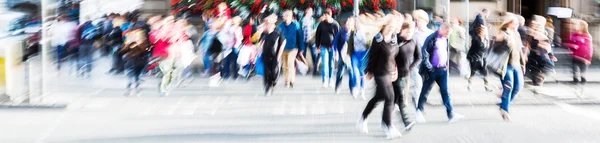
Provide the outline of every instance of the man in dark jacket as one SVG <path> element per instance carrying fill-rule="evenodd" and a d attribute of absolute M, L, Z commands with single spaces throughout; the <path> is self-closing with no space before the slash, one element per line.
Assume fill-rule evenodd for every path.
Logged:
<path fill-rule="evenodd" d="M 315 42 L 317 47 L 320 47 L 320 53 L 321 61 L 323 65 L 322 70 L 322 77 L 323 87 L 325 88 L 329 87 L 333 87 L 335 83 L 333 77 L 334 54 L 334 50 L 333 41 L 339 30 L 339 24 L 333 19 L 332 14 L 332 10 L 328 8 L 324 14 L 326 20 L 320 23 L 317 29 L 315 36 Z"/>
<path fill-rule="evenodd" d="M 490 13 L 489 12 L 487 9 L 483 9 L 480 14 L 478 14 L 471 25 L 469 29 L 469 33 L 471 36 L 475 36 L 477 35 L 477 31 L 475 31 L 476 28 L 483 25 L 484 27 L 486 24 L 486 20 L 489 16 Z"/>
<path fill-rule="evenodd" d="M 450 25 L 445 22 L 440 28 L 426 39 L 422 51 L 422 61 L 420 69 L 420 73 L 423 77 L 424 81 L 420 97 L 418 101 L 417 109 L 416 114 L 416 121 L 424 124 L 425 120 L 422 113 L 424 105 L 427 101 L 427 97 L 431 89 L 434 82 L 435 82 L 439 85 L 440 91 L 442 98 L 443 103 L 446 108 L 448 120 L 450 124 L 464 118 L 464 116 L 453 112 L 453 108 L 451 103 L 450 96 L 448 90 L 448 77 L 449 57 L 448 53 L 449 49 L 449 44 L 448 37 L 451 30 Z"/>

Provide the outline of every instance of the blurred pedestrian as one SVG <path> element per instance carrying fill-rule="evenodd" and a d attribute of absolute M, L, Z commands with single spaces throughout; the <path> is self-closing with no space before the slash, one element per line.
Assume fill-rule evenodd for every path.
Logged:
<path fill-rule="evenodd" d="M 467 88 L 470 92 L 472 88 L 472 81 L 475 76 L 478 73 L 483 76 L 485 90 L 489 92 L 489 91 L 493 90 L 489 86 L 487 66 L 485 59 L 485 54 L 488 50 L 490 45 L 490 40 L 488 34 L 488 30 L 486 26 L 480 25 L 482 26 L 477 27 L 476 30 L 478 34 L 473 37 L 471 41 L 471 46 L 467 54 L 467 58 L 469 62 L 470 66 L 470 75 L 468 79 L 468 84 Z"/>
<path fill-rule="evenodd" d="M 125 71 L 129 81 L 127 85 L 127 90 L 125 95 L 133 96 L 134 95 L 139 96 L 139 86 L 141 83 L 141 75 L 148 62 L 150 48 L 150 44 L 148 41 L 146 33 L 143 27 L 134 27 L 126 33 L 129 42 L 125 42 L 128 43 L 117 53 L 124 55 L 123 60 L 124 58 L 125 64 Z"/>
<path fill-rule="evenodd" d="M 434 82 L 438 84 L 443 103 L 446 108 L 446 111 L 449 123 L 453 123 L 464 118 L 465 116 L 454 112 L 452 105 L 448 88 L 448 82 L 449 74 L 448 76 L 449 62 L 449 50 L 450 46 L 448 38 L 452 30 L 450 24 L 444 23 L 438 30 L 429 36 L 426 40 L 422 50 L 422 63 L 419 71 L 424 80 L 423 85 L 417 106 L 416 117 L 417 122 L 422 123 L 426 122 L 423 114 L 425 103 L 427 102 L 428 96 Z"/>
<path fill-rule="evenodd" d="M 266 24 L 265 30 L 261 37 L 260 48 L 262 52 L 262 61 L 264 65 L 264 79 L 265 95 L 268 96 L 272 95 L 277 82 L 277 79 L 279 75 L 280 66 L 279 66 L 282 59 L 282 54 L 284 50 L 286 44 L 286 40 L 283 34 L 276 30 L 275 22 L 277 21 L 277 15 L 270 15 L 264 19 Z"/>
<path fill-rule="evenodd" d="M 391 116 L 394 108 L 394 92 L 392 82 L 396 81 L 398 76 L 397 70 L 395 66 L 395 59 L 399 50 L 397 47 L 397 41 L 395 32 L 398 27 L 397 19 L 390 15 L 386 19 L 386 24 L 379 34 L 376 35 L 373 40 L 371 46 L 371 50 L 369 54 L 369 58 L 366 70 L 368 79 L 375 78 L 376 88 L 375 94 L 371 100 L 368 103 L 358 121 L 357 126 L 362 133 L 368 133 L 368 128 L 366 119 L 375 107 L 378 102 L 383 101 L 384 103 L 382 120 L 384 124 L 386 136 L 389 139 L 398 138 L 402 136 L 400 132 L 393 126 Z"/>
<path fill-rule="evenodd" d="M 399 52 L 395 59 L 397 69 L 398 73 L 398 80 L 392 83 L 394 91 L 395 98 L 395 102 L 398 107 L 398 110 L 403 122 L 406 131 L 410 130 L 415 124 L 415 122 L 409 118 L 407 105 L 407 100 L 406 94 L 409 89 L 408 84 L 409 80 L 409 76 L 412 69 L 416 68 L 421 62 L 421 52 L 413 38 L 415 29 L 415 23 L 407 21 L 402 24 L 401 31 L 397 36 L 399 48 Z"/>
<path fill-rule="evenodd" d="M 427 13 L 423 10 L 418 9 L 420 10 L 417 10 L 413 11 L 413 15 L 414 19 L 416 25 L 415 34 L 413 38 L 419 48 L 421 52 L 423 47 L 428 36 L 435 32 L 427 27 L 427 25 L 429 22 L 429 17 Z M 413 99 L 416 106 L 418 103 L 419 96 L 420 96 L 423 83 L 423 80 L 419 72 L 419 68 L 418 66 L 413 69 L 411 69 L 410 77 L 411 81 L 410 82 L 411 84 L 410 93 Z"/>
<path fill-rule="evenodd" d="M 338 53 L 340 59 L 338 63 L 336 78 L 335 91 L 338 95 L 341 90 L 340 86 L 342 82 L 342 78 L 347 70 L 349 74 L 349 85 L 350 93 L 356 98 L 358 91 L 357 85 L 354 73 L 352 69 L 352 65 L 350 57 L 354 51 L 354 44 L 353 44 L 355 36 L 356 31 L 354 29 L 354 25 L 355 25 L 353 17 L 349 17 L 345 22 L 345 26 L 341 28 L 334 39 L 333 45 Z"/>
<path fill-rule="evenodd" d="M 62 62 L 66 61 L 66 59 L 68 55 L 67 50 L 70 45 L 74 44 L 76 36 L 75 33 L 78 26 L 74 21 L 69 20 L 69 18 L 64 15 L 57 18 L 58 22 L 53 24 L 50 28 L 50 37 L 52 37 L 51 44 L 53 48 L 56 48 L 57 54 L 56 52 L 57 60 L 57 70 L 61 71 L 60 70 L 62 65 Z"/>
<path fill-rule="evenodd" d="M 467 32 L 462 26 L 463 22 L 457 17 L 452 17 L 450 23 L 452 30 L 453 28 L 452 32 L 449 37 L 450 47 L 449 60 L 450 58 L 450 67 L 455 69 L 458 70 L 460 75 L 464 77 L 468 77 L 470 71 L 468 69 L 468 62 L 466 62 L 466 53 L 467 49 L 466 44 L 467 36 Z"/>
<path fill-rule="evenodd" d="M 588 66 L 591 64 L 593 52 L 593 39 L 588 29 L 588 22 L 581 20 L 570 20 L 573 24 L 575 30 L 567 41 L 565 41 L 565 46 L 569 48 L 573 53 L 572 68 L 573 66 L 573 81 L 576 83 L 586 83 L 587 81 L 585 76 Z"/>
<path fill-rule="evenodd" d="M 527 71 L 534 87 L 542 86 L 545 80 L 546 75 L 554 72 L 554 62 L 557 60 L 552 51 L 551 42 L 548 36 L 547 32 L 545 28 L 546 19 L 543 17 L 538 15 L 534 15 L 533 19 L 530 24 L 530 29 L 531 28 L 528 32 L 529 38 L 528 42 L 529 46 L 529 51 L 527 65 Z M 538 92 L 535 88 L 533 92 Z"/>
<path fill-rule="evenodd" d="M 519 26 L 519 20 L 513 15 L 508 15 L 500 27 L 500 32 L 496 34 L 494 44 L 492 47 L 494 51 L 504 51 L 508 52 L 507 57 L 501 59 L 506 61 L 495 61 L 489 64 L 501 63 L 502 64 L 507 63 L 506 65 L 502 65 L 500 69 L 489 71 L 499 75 L 500 75 L 502 84 L 503 90 L 501 97 L 501 102 L 499 105 L 502 118 L 507 121 L 510 121 L 509 108 L 510 105 L 514 99 L 518 94 L 522 88 L 524 83 L 523 72 L 525 69 L 525 56 L 521 48 L 522 44 L 520 42 L 521 38 L 517 30 Z M 490 56 L 496 56 L 494 55 L 487 55 Z"/>
<path fill-rule="evenodd" d="M 315 38 L 314 32 L 316 28 L 315 18 L 314 17 L 313 18 L 314 14 L 312 7 L 310 7 L 305 10 L 305 14 L 301 21 L 302 23 L 303 34 L 304 38 L 303 41 L 305 46 L 303 50 L 303 51 L 299 53 L 306 57 L 308 56 L 306 52 L 310 47 L 311 58 L 313 63 L 312 64 L 313 69 L 312 70 L 313 76 L 318 76 L 318 66 L 319 60 L 320 60 L 318 47 L 315 46 L 315 44 L 314 40 L 310 40 Z"/>
<path fill-rule="evenodd" d="M 304 46 L 304 41 L 303 43 L 304 38 L 303 33 L 301 26 L 293 17 L 293 11 L 288 10 L 283 13 L 283 21 L 277 27 L 277 28 L 285 38 L 286 44 L 282 55 L 284 75 L 284 85 L 287 87 L 292 88 L 294 85 L 296 73 L 295 62 L 298 55 L 299 48 Z"/>
<path fill-rule="evenodd" d="M 324 88 L 330 87 L 334 87 L 335 82 L 333 77 L 335 52 L 334 53 L 333 41 L 335 36 L 339 31 L 340 27 L 338 23 L 333 19 L 333 13 L 331 9 L 327 9 L 324 14 L 324 21 L 319 23 L 315 36 L 315 42 L 318 48 L 320 46 L 320 54 L 322 65 L 322 82 Z"/>

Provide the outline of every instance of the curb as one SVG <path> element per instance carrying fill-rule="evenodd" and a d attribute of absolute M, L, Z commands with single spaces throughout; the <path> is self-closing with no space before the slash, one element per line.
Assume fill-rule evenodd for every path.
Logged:
<path fill-rule="evenodd" d="M 63 109 L 67 107 L 67 104 L 17 104 L 3 103 L 1 104 L 0 105 L 0 109 Z"/>

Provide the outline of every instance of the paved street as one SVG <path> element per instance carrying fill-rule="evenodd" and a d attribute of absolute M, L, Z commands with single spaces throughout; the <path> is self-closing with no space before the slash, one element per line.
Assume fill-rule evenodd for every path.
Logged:
<path fill-rule="evenodd" d="M 365 135 L 358 133 L 355 124 L 367 101 L 360 99 L 353 99 L 346 90 L 339 95 L 335 95 L 333 89 L 324 89 L 320 87 L 320 79 L 309 77 L 299 77 L 295 89 L 279 88 L 272 97 L 263 97 L 261 79 L 255 79 L 249 82 L 235 81 L 226 81 L 218 88 L 209 89 L 207 79 L 198 78 L 185 87 L 176 88 L 169 97 L 159 97 L 156 88 L 158 80 L 146 76 L 142 94 L 138 97 L 128 97 L 123 95 L 126 82 L 123 77 L 105 76 L 106 62 L 100 62 L 91 79 L 78 79 L 70 76 L 65 72 L 51 80 L 50 88 L 52 92 L 43 99 L 46 103 L 68 103 L 67 109 L 0 109 L 0 126 L 6 130 L 0 130 L 0 142 L 15 143 L 77 143 L 81 142 L 98 143 L 128 143 L 135 142 L 152 143 L 175 142 L 205 142 L 209 143 L 228 142 L 272 142 L 276 143 L 287 142 L 305 143 L 310 142 L 392 142 L 385 139 L 383 130 L 380 128 L 382 107 L 378 107 L 369 118 L 370 133 Z M 538 94 L 534 94 L 528 89 L 524 89 L 511 110 L 513 121 L 508 123 L 501 120 L 498 109 L 494 104 L 498 102 L 497 92 L 489 93 L 483 91 L 483 87 L 475 87 L 473 92 L 466 91 L 466 81 L 454 76 L 451 80 L 451 92 L 456 111 L 467 116 L 466 120 L 453 124 L 448 124 L 439 94 L 433 89 L 429 101 L 430 105 L 426 107 L 428 123 L 417 125 L 414 130 L 393 142 L 454 143 L 485 142 L 512 143 L 545 142 L 558 143 L 592 143 L 600 140 L 600 106 L 592 104 L 600 98 L 595 92 L 599 85 L 591 84 L 582 87 L 559 84 L 549 84 Z M 401 128 L 400 121 L 394 121 L 397 127 Z M 574 94 L 583 88 L 584 94 Z M 342 85 L 347 89 L 347 82 Z"/>

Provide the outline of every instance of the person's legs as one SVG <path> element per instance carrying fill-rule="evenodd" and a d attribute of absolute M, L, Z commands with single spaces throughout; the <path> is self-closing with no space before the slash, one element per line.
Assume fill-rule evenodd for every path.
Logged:
<path fill-rule="evenodd" d="M 374 78 L 377 85 L 375 89 L 381 91 L 378 93 L 380 93 L 384 100 L 384 107 L 382 119 L 387 127 L 391 127 L 392 126 L 391 121 L 391 115 L 393 110 L 394 102 L 394 92 L 391 80 L 388 76 L 378 76 Z"/>
<path fill-rule="evenodd" d="M 338 69 L 336 73 L 335 87 L 336 93 L 338 93 L 340 88 L 340 86 L 342 82 L 344 74 L 344 72 L 346 69 L 346 68 L 343 63 L 343 61 L 339 61 L 337 69 Z"/>
<path fill-rule="evenodd" d="M 512 99 L 511 99 L 513 91 L 515 74 L 516 74 L 514 69 L 510 66 L 508 66 L 504 77 L 502 80 L 503 92 L 502 92 L 500 108 L 505 111 L 508 112 L 509 110 L 509 106 Z"/>
<path fill-rule="evenodd" d="M 173 82 L 174 67 L 174 59 L 172 58 L 168 58 L 166 59 L 165 59 L 159 63 L 159 67 L 163 75 L 161 82 L 159 86 L 159 90 L 162 96 L 166 96 L 166 95 L 168 92 L 170 84 Z"/>
<path fill-rule="evenodd" d="M 204 57 L 203 56 L 204 69 L 204 73 L 208 73 L 212 67 L 211 53 L 207 52 L 203 55 Z"/>
<path fill-rule="evenodd" d="M 429 92 L 432 88 L 432 86 L 435 80 L 435 74 L 431 74 L 428 79 L 427 79 L 424 81 L 422 89 L 420 94 L 419 97 L 417 104 L 417 111 L 423 111 L 424 107 L 424 105 L 427 101 L 427 97 Z"/>
<path fill-rule="evenodd" d="M 443 103 L 446 108 L 448 119 L 452 119 L 454 115 L 453 110 L 453 109 L 450 97 L 448 90 L 448 72 L 444 70 L 438 70 L 440 71 L 436 71 L 436 82 L 438 85 L 439 86 L 442 99 Z"/>
<path fill-rule="evenodd" d="M 238 55 L 239 53 L 236 49 L 236 51 L 231 53 L 230 55 L 232 56 L 230 60 L 231 60 L 230 63 L 231 68 L 229 72 L 229 74 L 234 80 L 238 78 L 238 76 L 237 72 L 239 69 L 239 67 L 237 63 Z"/>
<path fill-rule="evenodd" d="M 423 79 L 419 73 L 418 74 L 419 69 L 417 68 L 413 68 L 410 73 L 410 92 L 409 92 L 414 101 L 415 105 L 416 106 L 417 106 L 419 102 L 418 101 L 420 98 L 421 93 L 423 85 Z"/>
<path fill-rule="evenodd" d="M 294 49 L 292 50 L 287 51 L 287 53 L 286 57 L 283 57 L 284 61 L 284 70 L 286 70 L 284 74 L 285 74 L 286 80 L 286 84 L 288 84 L 292 87 L 295 80 L 296 72 L 295 65 L 295 61 L 298 53 L 298 49 Z"/>
<path fill-rule="evenodd" d="M 313 64 L 313 76 L 318 76 L 318 70 L 319 68 L 318 63 L 320 59 L 321 59 L 319 54 L 321 54 L 317 51 L 319 50 L 317 49 L 321 47 L 316 47 L 315 45 L 311 45 L 310 48 L 311 56 Z"/>
<path fill-rule="evenodd" d="M 327 65 L 328 71 L 328 75 L 327 79 L 329 80 L 330 86 L 331 87 L 335 86 L 334 85 L 334 76 L 333 78 L 334 73 L 335 57 L 335 53 L 334 49 L 327 49 L 327 53 L 329 58 L 327 60 L 328 64 Z"/>
<path fill-rule="evenodd" d="M 287 62 L 288 58 L 290 55 L 290 51 L 286 50 L 287 51 L 283 51 L 282 55 L 282 59 L 283 61 L 282 65 L 284 76 L 284 83 L 286 86 L 289 85 L 289 75 L 288 77 L 289 71 L 289 62 Z"/>
<path fill-rule="evenodd" d="M 511 104 L 512 102 L 518 94 L 523 87 L 524 83 L 524 79 L 523 74 L 520 68 L 513 68 L 513 82 L 512 91 L 510 95 L 510 100 Z M 508 111 L 507 109 L 506 111 Z"/>
<path fill-rule="evenodd" d="M 398 105 L 399 109 L 399 113 L 405 126 L 410 126 L 408 125 L 412 122 L 408 114 L 408 109 L 404 101 L 405 101 L 405 93 L 404 95 L 406 88 L 407 81 L 408 83 L 407 77 L 402 77 L 397 80 L 397 81 L 393 83 L 396 105 Z"/>
<path fill-rule="evenodd" d="M 327 74 L 331 73 L 328 71 L 330 70 L 329 66 L 330 63 L 328 62 L 331 57 L 329 57 L 328 50 L 328 48 L 326 47 L 321 47 L 320 50 L 320 55 L 322 63 L 322 68 L 321 72 L 322 82 L 324 86 L 327 86 L 329 83 L 329 76 L 331 76 Z"/>

